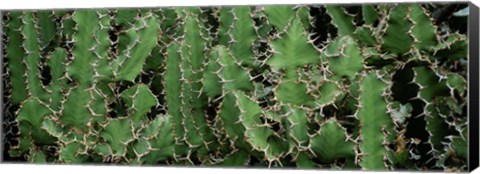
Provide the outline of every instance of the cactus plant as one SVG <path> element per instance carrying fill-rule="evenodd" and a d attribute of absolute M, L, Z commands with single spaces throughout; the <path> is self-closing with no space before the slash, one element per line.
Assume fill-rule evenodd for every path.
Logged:
<path fill-rule="evenodd" d="M 4 159 L 37 163 L 107 163 L 140 165 L 249 166 L 315 168 L 339 168 L 373 170 L 412 170 L 435 169 L 449 171 L 455 169 L 466 170 L 468 166 L 466 146 L 467 138 L 466 97 L 468 92 L 466 76 L 467 46 L 466 34 L 460 31 L 442 34 L 441 24 L 432 18 L 432 6 L 425 4 L 370 4 L 352 6 L 330 5 L 311 5 L 293 6 L 287 5 L 227 7 L 174 7 L 158 9 L 106 9 L 15 11 L 6 12 L 3 17 L 4 66 L 6 70 L 4 98 L 5 143 Z"/>

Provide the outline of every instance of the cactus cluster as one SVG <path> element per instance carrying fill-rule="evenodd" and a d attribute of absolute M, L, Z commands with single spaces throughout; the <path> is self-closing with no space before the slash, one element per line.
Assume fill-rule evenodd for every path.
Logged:
<path fill-rule="evenodd" d="M 447 32 L 442 30 L 446 24 L 433 20 L 429 4 L 369 4 L 353 6 L 330 5 L 202 7 L 143 8 L 139 9 L 87 9 L 65 10 L 10 11 L 3 14 L 4 106 L 4 158 L 8 161 L 26 161 L 34 163 L 107 163 L 140 165 L 245 166 L 381 170 L 436 170 L 455 171 L 467 169 L 467 92 L 466 69 L 468 40 L 465 33 L 454 30 Z"/>

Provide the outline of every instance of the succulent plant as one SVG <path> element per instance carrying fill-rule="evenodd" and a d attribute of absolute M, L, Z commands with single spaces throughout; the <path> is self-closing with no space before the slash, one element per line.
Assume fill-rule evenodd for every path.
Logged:
<path fill-rule="evenodd" d="M 424 4 L 369 4 L 353 6 L 327 5 L 294 6 L 178 7 L 167 8 L 12 11 L 6 12 L 3 17 L 4 66 L 6 70 L 4 80 L 5 160 L 38 163 L 106 163 L 148 165 L 249 166 L 314 168 L 341 168 L 371 170 L 467 170 L 467 95 L 466 66 L 468 40 L 463 32 L 441 33 L 440 26 L 432 17 L 430 5 Z"/>

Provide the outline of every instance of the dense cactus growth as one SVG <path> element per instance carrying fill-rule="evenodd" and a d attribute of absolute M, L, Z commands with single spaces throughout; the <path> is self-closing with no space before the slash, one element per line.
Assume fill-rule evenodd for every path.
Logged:
<path fill-rule="evenodd" d="M 437 22 L 431 15 L 435 5 L 421 4 L 380 4 L 373 5 L 341 6 L 337 5 L 291 6 L 184 7 L 147 9 L 98 9 L 23 11 L 9 11 L 3 15 L 4 95 L 4 157 L 6 161 L 26 161 L 34 163 L 109 163 L 138 165 L 249 166 L 381 170 L 435 170 L 458 171 L 467 169 L 467 66 L 467 38 L 461 26 L 451 26 L 446 22 Z"/>

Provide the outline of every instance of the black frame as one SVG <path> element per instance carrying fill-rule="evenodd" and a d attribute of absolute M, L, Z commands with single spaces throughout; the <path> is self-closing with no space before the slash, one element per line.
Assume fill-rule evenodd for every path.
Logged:
<path fill-rule="evenodd" d="M 469 20 L 469 32 L 468 30 L 469 38 L 469 72 L 468 76 L 469 90 L 469 103 L 468 101 L 469 117 L 468 125 L 469 129 L 468 131 L 469 137 L 468 145 L 469 151 L 469 171 L 471 172 L 479 166 L 479 148 L 480 150 L 479 141 L 479 88 L 479 35 L 479 8 L 474 4 L 471 1 L 469 7 L 470 12 L 468 22 Z"/>

